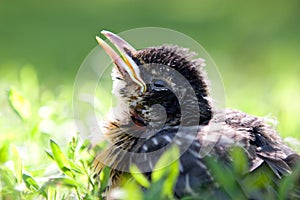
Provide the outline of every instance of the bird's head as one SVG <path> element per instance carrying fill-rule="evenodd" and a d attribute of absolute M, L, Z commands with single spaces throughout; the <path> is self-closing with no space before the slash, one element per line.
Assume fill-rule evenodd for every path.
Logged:
<path fill-rule="evenodd" d="M 140 127 L 151 126 L 155 127 L 172 126 L 180 125 L 182 118 L 182 109 L 191 114 L 197 111 L 199 116 L 196 120 L 196 124 L 207 124 L 212 115 L 212 111 L 205 71 L 203 69 L 204 63 L 204 59 L 192 59 L 196 55 L 190 52 L 186 49 L 175 46 L 165 45 L 157 47 L 153 47 L 137 50 L 117 35 L 107 31 L 100 32 L 116 47 L 120 54 L 99 37 L 95 37 L 100 45 L 110 57 L 115 65 L 112 73 L 114 84 L 113 93 L 121 99 L 123 108 L 127 109 L 128 116 L 135 125 Z M 186 120 L 187 125 L 191 124 L 195 125 L 195 121 L 192 117 Z"/>

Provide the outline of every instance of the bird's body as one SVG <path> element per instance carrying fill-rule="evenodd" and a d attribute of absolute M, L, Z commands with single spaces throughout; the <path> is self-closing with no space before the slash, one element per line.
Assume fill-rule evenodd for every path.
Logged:
<path fill-rule="evenodd" d="M 126 64 L 132 66 L 126 70 L 115 56 L 110 55 L 113 59 L 117 67 L 114 70 L 114 92 L 120 99 L 120 106 L 113 118 L 108 120 L 102 130 L 111 143 L 107 149 L 96 157 L 96 171 L 100 172 L 105 165 L 109 165 L 112 170 L 110 181 L 110 188 L 118 186 L 122 176 L 127 175 L 130 164 L 136 164 L 150 180 L 152 170 L 163 152 L 158 151 L 167 147 L 171 144 L 177 145 L 181 151 L 181 155 L 179 159 L 180 169 L 179 175 L 174 188 L 174 195 L 179 198 L 188 195 L 198 195 L 201 188 L 215 197 L 219 195 L 226 199 L 226 192 L 221 184 L 220 186 L 210 168 L 208 157 L 212 158 L 228 167 L 232 165 L 231 150 L 235 147 L 241 147 L 248 161 L 248 173 L 250 174 L 266 167 L 274 174 L 275 179 L 279 179 L 284 176 L 292 173 L 293 167 L 300 159 L 299 155 L 283 143 L 282 139 L 278 135 L 274 127 L 264 118 L 255 117 L 239 111 L 231 110 L 214 110 L 210 97 L 208 85 L 203 67 L 203 59 L 193 59 L 194 54 L 190 53 L 185 49 L 174 46 L 164 46 L 147 48 L 137 51 L 124 41 L 120 42 L 120 37 L 105 31 L 104 34 L 115 44 L 120 51 Z M 195 92 L 189 93 L 186 85 L 176 82 L 176 73 L 171 73 L 173 69 L 186 79 L 189 86 Z M 111 51 L 102 40 L 98 40 L 99 44 L 112 55 Z M 132 153 L 142 155 L 139 159 L 132 159 Z M 255 194 L 246 194 L 245 198 L 254 198 Z M 208 138 L 214 138 L 210 142 Z"/>

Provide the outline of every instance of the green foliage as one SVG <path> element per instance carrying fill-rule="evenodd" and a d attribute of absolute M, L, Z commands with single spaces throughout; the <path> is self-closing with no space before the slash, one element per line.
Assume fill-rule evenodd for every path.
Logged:
<path fill-rule="evenodd" d="M 90 151 L 86 148 L 83 149 L 79 141 L 75 147 L 76 149 L 74 152 L 74 158 L 67 158 L 63 152 L 60 146 L 56 144 L 53 140 L 50 140 L 50 146 L 51 150 L 47 150 L 47 154 L 50 155 L 51 160 L 48 163 L 49 167 L 54 160 L 57 167 L 61 172 L 58 171 L 50 177 L 46 173 L 42 173 L 35 177 L 26 172 L 23 171 L 22 164 L 19 154 L 16 148 L 13 145 L 11 149 L 12 154 L 11 157 L 14 168 L 12 169 L 3 165 L 0 166 L 0 175 L 1 179 L 0 186 L 0 197 L 7 198 L 11 197 L 16 198 L 23 198 L 30 199 L 34 197 L 42 196 L 48 199 L 65 199 L 62 197 L 71 196 L 75 196 L 79 199 L 98 199 L 98 186 L 94 179 L 91 178 L 93 174 L 92 169 L 90 165 L 93 157 Z M 78 139 L 76 136 L 73 141 Z"/>
<path fill-rule="evenodd" d="M 211 168 L 212 173 L 219 184 L 221 185 L 231 198 L 238 199 L 244 199 L 246 198 L 237 180 L 236 181 L 236 176 L 235 172 L 239 173 L 239 171 L 236 171 L 236 169 L 233 170 L 224 164 L 222 163 L 220 163 L 214 160 L 214 158 L 207 158 L 209 166 L 210 170 Z M 234 164 L 235 166 L 237 165 L 235 164 Z"/>
<path fill-rule="evenodd" d="M 179 162 L 177 158 L 179 157 L 179 149 L 177 146 L 173 146 L 165 152 L 163 154 L 159 159 L 154 168 L 153 172 L 151 176 L 151 182 L 142 174 L 138 167 L 134 165 L 130 167 L 131 178 L 123 180 L 123 185 L 121 189 L 116 190 L 117 195 L 113 196 L 114 198 L 127 200 L 134 199 L 140 200 L 163 199 L 174 199 L 173 193 L 173 189 L 175 185 L 179 172 Z M 145 187 L 146 191 L 142 193 L 141 187 Z M 114 190 L 112 193 L 115 194 Z"/>
<path fill-rule="evenodd" d="M 18 114 L 21 119 L 25 120 L 29 118 L 30 118 L 31 112 L 30 105 L 28 101 L 21 95 L 13 89 L 10 89 L 8 93 L 8 96 L 9 102 L 14 111 Z"/>
<path fill-rule="evenodd" d="M 173 191 L 174 183 L 176 182 L 178 174 L 179 174 L 179 162 L 177 158 L 179 158 L 180 154 L 179 148 L 177 146 L 173 146 L 163 154 L 156 164 L 153 172 L 151 175 L 151 179 L 152 177 L 153 184 L 161 184 L 161 180 L 164 180 L 161 189 L 162 187 L 162 193 L 160 198 L 171 197 L 173 196 Z"/>
<path fill-rule="evenodd" d="M 108 184 L 110 175 L 110 168 L 108 167 L 106 167 L 101 171 L 100 176 L 100 186 L 99 190 L 101 194 L 102 193 L 106 191 L 106 188 Z"/>
<path fill-rule="evenodd" d="M 70 130 L 69 121 L 71 120 L 69 107 L 72 95 L 67 89 L 63 90 L 56 94 L 46 90 L 42 92 L 39 87 L 36 74 L 31 66 L 25 66 L 20 73 L 21 84 L 8 90 L 7 95 L 7 101 L 10 106 L 11 110 L 5 111 L 8 117 L 0 120 L 1 125 L 11 123 L 10 126 L 2 126 L 0 134 L 0 199 L 34 199 L 38 198 L 47 199 L 65 199 L 73 196 L 78 199 L 98 199 L 99 193 L 97 182 L 92 177 L 93 173 L 91 165 L 93 158 L 93 151 L 88 149 L 90 145 L 88 141 L 81 141 L 78 135 L 74 132 L 66 133 L 71 141 L 62 148 L 56 141 L 65 142 L 62 137 L 58 137 L 56 130 L 61 135 L 66 126 Z"/>
<path fill-rule="evenodd" d="M 12 146 L 11 148 L 12 156 L 13 163 L 14 165 L 14 169 L 16 176 L 17 183 L 21 183 L 22 179 L 22 161 L 18 152 L 16 148 L 17 147 Z"/>
<path fill-rule="evenodd" d="M 143 187 L 148 188 L 150 187 L 150 183 L 148 179 L 146 178 L 148 177 L 145 177 L 136 165 L 132 165 L 130 168 L 130 172 L 132 176 L 138 184 L 142 186 Z"/>

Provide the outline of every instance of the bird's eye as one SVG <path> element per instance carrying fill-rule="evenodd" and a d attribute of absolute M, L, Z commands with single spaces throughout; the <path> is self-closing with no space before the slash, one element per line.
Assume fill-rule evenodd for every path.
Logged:
<path fill-rule="evenodd" d="M 166 91 L 168 90 L 166 82 L 162 80 L 158 79 L 154 79 L 153 81 L 152 79 L 152 83 L 150 87 L 153 91 L 161 92 L 162 91 Z"/>
<path fill-rule="evenodd" d="M 164 81 L 160 80 L 154 80 L 153 83 L 154 86 L 157 87 L 166 87 L 166 83 Z"/>

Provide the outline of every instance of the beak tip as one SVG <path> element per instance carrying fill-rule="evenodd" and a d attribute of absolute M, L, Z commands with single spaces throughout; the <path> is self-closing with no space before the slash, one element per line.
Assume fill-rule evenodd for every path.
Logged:
<path fill-rule="evenodd" d="M 102 30 L 100 33 L 106 36 L 109 36 L 113 34 L 111 32 L 106 30 Z"/>
<path fill-rule="evenodd" d="M 104 41 L 98 36 L 96 36 L 96 39 L 99 45 L 102 46 L 102 45 Z"/>
<path fill-rule="evenodd" d="M 97 41 L 102 40 L 99 36 L 95 36 L 95 37 Z"/>

